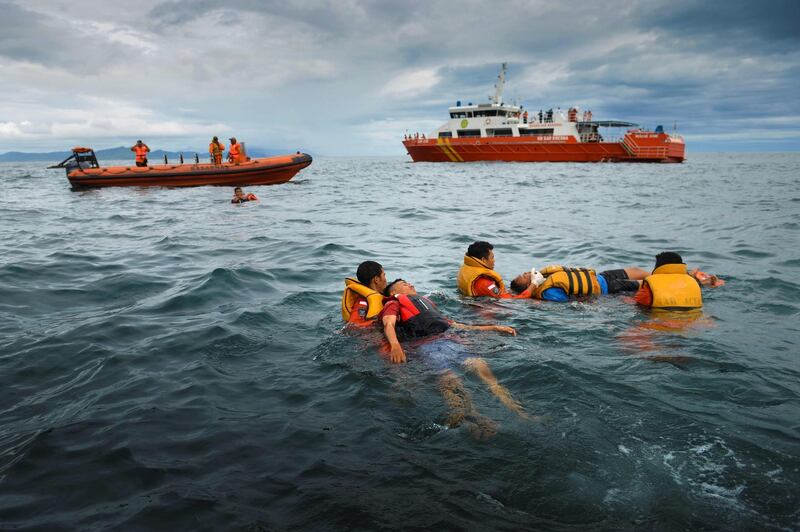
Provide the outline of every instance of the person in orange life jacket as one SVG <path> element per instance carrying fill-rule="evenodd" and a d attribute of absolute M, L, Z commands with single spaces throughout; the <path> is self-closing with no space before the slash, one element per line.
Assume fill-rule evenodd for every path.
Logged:
<path fill-rule="evenodd" d="M 235 137 L 229 139 L 231 143 L 229 149 L 228 160 L 235 164 L 246 162 L 247 158 L 242 152 L 240 143 L 239 145 Z"/>
<path fill-rule="evenodd" d="M 387 296 L 384 300 L 384 307 L 380 315 L 386 337 L 390 345 L 390 360 L 393 364 L 406 362 L 406 356 L 398 338 L 398 332 L 405 337 L 424 337 L 441 333 L 449 329 L 497 331 L 516 336 L 516 331 L 511 327 L 499 325 L 466 325 L 447 318 L 439 312 L 434 303 L 427 298 L 418 295 L 414 286 L 402 279 L 398 279 L 388 284 L 384 292 Z M 478 414 L 460 380 L 446 365 L 452 359 L 466 355 L 456 342 L 435 340 L 427 354 L 431 357 L 444 358 L 446 369 L 440 379 L 440 388 L 452 410 L 449 420 L 450 426 L 457 426 L 464 420 L 470 422 L 470 430 L 483 436 L 494 431 L 494 423 Z M 463 361 L 464 368 L 477 374 L 490 390 L 502 403 L 522 417 L 527 419 L 527 415 L 520 404 L 513 399 L 507 389 L 500 384 L 484 359 L 478 357 L 468 356 Z"/>
<path fill-rule="evenodd" d="M 507 292 L 501 276 L 494 270 L 495 260 L 493 245 L 485 241 L 476 241 L 468 247 L 463 263 L 457 277 L 458 288 L 461 293 L 468 296 L 484 296 L 498 298 L 528 298 L 530 294 L 522 294 L 515 296 Z"/>
<path fill-rule="evenodd" d="M 715 288 L 724 285 L 725 281 L 720 279 L 715 275 L 710 275 L 696 268 L 688 272 L 680 254 L 673 252 L 663 252 L 656 255 L 655 267 L 651 275 L 647 277 L 634 297 L 634 301 L 639 305 L 650 308 L 669 308 L 681 310 L 689 310 L 702 307 L 702 297 L 699 286 L 705 286 Z M 684 284 L 686 279 L 691 279 L 697 282 L 697 287 L 692 283 Z M 667 279 L 669 284 L 663 284 L 662 279 Z M 659 293 L 654 295 L 654 289 Z"/>
<path fill-rule="evenodd" d="M 129 149 L 135 153 L 135 163 L 137 167 L 146 167 L 148 164 L 147 153 L 151 151 L 149 147 L 140 140 L 137 140 L 137 142 L 134 146 Z"/>
<path fill-rule="evenodd" d="M 217 136 L 214 136 L 209 146 L 209 152 L 212 164 L 219 165 L 222 163 L 222 159 L 223 153 L 227 147 L 219 141 Z"/>
<path fill-rule="evenodd" d="M 358 266 L 357 273 L 357 278 L 358 282 L 376 292 L 383 293 L 387 285 L 386 275 L 381 265 L 374 261 L 364 261 Z M 354 303 L 347 322 L 362 325 L 374 325 L 375 319 L 368 319 L 369 304 L 365 297 L 358 297 Z"/>
<path fill-rule="evenodd" d="M 249 193 L 245 194 L 239 186 L 234 189 L 234 195 L 230 203 L 242 203 L 250 201 L 257 201 L 258 199 L 255 194 Z"/>
<path fill-rule="evenodd" d="M 510 287 L 515 293 L 536 299 L 560 302 L 565 302 L 575 297 L 585 296 L 614 294 L 626 292 L 636 292 L 641 285 L 643 279 L 650 275 L 645 270 L 634 267 L 604 271 L 597 274 L 593 270 L 585 268 L 566 268 L 559 266 L 549 266 L 541 272 L 534 269 L 516 276 L 512 281 Z"/>

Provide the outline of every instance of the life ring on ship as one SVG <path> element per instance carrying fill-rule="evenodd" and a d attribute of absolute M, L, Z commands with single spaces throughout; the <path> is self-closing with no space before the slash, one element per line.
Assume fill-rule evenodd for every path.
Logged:
<path fill-rule="evenodd" d="M 485 121 L 485 125 L 490 125 L 491 121 L 491 119 L 490 118 L 486 118 Z"/>

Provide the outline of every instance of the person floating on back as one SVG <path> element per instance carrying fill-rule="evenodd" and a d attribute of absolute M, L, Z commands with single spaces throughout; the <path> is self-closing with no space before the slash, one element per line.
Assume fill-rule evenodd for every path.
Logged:
<path fill-rule="evenodd" d="M 140 140 L 137 140 L 136 144 L 129 149 L 135 153 L 135 163 L 137 167 L 145 167 L 148 165 L 148 161 L 147 154 L 151 151 L 149 147 Z"/>
<path fill-rule="evenodd" d="M 249 193 L 245 194 L 239 186 L 234 189 L 234 195 L 230 203 L 242 203 L 250 201 L 257 201 L 258 199 L 255 194 Z"/>
<path fill-rule="evenodd" d="M 446 338 L 440 338 L 418 347 L 429 361 L 442 365 L 443 372 L 439 378 L 440 389 L 450 409 L 448 424 L 453 428 L 466 421 L 470 431 L 478 440 L 490 437 L 496 432 L 495 423 L 477 412 L 461 380 L 452 372 L 451 365 L 457 361 L 466 369 L 475 373 L 500 400 L 503 404 L 524 419 L 529 419 L 522 407 L 499 382 L 484 359 L 467 353 L 459 343 Z M 428 298 L 418 295 L 413 285 L 400 278 L 386 285 L 384 304 L 380 314 L 384 334 L 390 346 L 389 358 L 392 363 L 404 363 L 407 359 L 399 339 L 416 338 L 438 335 L 451 328 L 464 330 L 494 331 L 516 336 L 516 331 L 511 327 L 499 325 L 466 325 L 445 317 Z"/>
<path fill-rule="evenodd" d="M 217 136 L 214 136 L 209 146 L 209 151 L 211 162 L 216 165 L 220 165 L 222 161 L 223 154 L 226 148 L 224 144 L 219 141 Z"/>
<path fill-rule="evenodd" d="M 604 271 L 596 274 L 595 269 L 566 267 L 553 265 L 545 267 L 540 271 L 534 270 L 520 274 L 511 281 L 511 289 L 515 292 L 536 299 L 550 301 L 565 302 L 578 297 L 586 297 L 627 292 L 634 293 L 640 288 L 642 280 L 649 274 L 643 269 L 632 267 Z"/>

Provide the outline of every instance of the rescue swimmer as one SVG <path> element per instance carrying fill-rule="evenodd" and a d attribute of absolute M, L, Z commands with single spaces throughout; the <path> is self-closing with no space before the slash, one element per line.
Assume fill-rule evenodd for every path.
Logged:
<path fill-rule="evenodd" d="M 358 266 L 356 278 L 345 278 L 345 289 L 342 296 L 341 306 L 342 318 L 349 323 L 361 326 L 367 326 L 374 325 L 383 307 L 383 301 L 384 297 L 382 293 L 386 288 L 387 284 L 385 272 L 380 264 L 374 261 L 364 261 Z"/>
<path fill-rule="evenodd" d="M 675 252 L 663 252 L 656 255 L 656 262 L 652 273 L 643 280 L 641 287 L 634 297 L 637 304 L 647 308 L 661 310 L 686 311 L 699 309 L 703 306 L 701 285 L 716 287 L 721 286 L 725 283 L 714 275 L 710 275 L 695 269 L 690 274 L 681 256 Z"/>
<path fill-rule="evenodd" d="M 499 298 L 522 298 L 531 297 L 527 294 L 513 295 L 507 292 L 502 276 L 494 270 L 495 265 L 494 246 L 486 241 L 475 241 L 468 248 L 457 276 L 458 291 L 464 295 L 473 297 L 480 296 Z"/>
<path fill-rule="evenodd" d="M 150 148 L 139 139 L 134 146 L 129 149 L 135 153 L 135 163 L 137 167 L 148 167 L 148 161 L 147 154 L 151 151 Z"/>

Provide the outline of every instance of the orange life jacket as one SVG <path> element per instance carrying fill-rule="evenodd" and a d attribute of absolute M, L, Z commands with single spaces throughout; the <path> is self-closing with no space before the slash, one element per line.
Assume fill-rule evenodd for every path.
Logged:
<path fill-rule="evenodd" d="M 234 163 L 239 163 L 241 158 L 241 152 L 239 143 L 233 144 L 232 142 L 229 149 L 229 156 Z"/>
<path fill-rule="evenodd" d="M 215 157 L 221 157 L 222 153 L 225 149 L 225 145 L 219 142 L 211 142 L 209 145 L 209 153 Z"/>
<path fill-rule="evenodd" d="M 146 160 L 149 149 L 145 144 L 140 145 L 134 145 L 133 149 L 135 153 L 137 163 L 138 162 L 143 162 Z"/>

